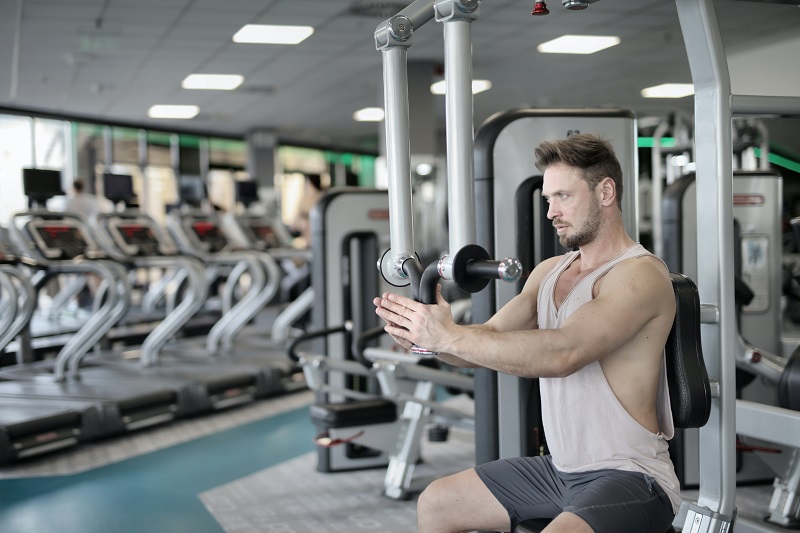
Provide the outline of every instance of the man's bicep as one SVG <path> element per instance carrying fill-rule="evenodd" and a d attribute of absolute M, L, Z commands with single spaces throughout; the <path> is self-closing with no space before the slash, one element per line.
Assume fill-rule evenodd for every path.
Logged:
<path fill-rule="evenodd" d="M 652 320 L 662 316 L 666 322 L 674 317 L 674 301 L 671 284 L 667 274 L 649 267 L 640 270 L 636 269 L 626 272 L 622 271 L 608 275 L 599 294 L 591 301 L 582 306 L 566 320 L 562 328 L 564 334 L 569 336 L 579 344 L 578 351 L 587 359 L 584 364 L 599 359 L 612 352 L 632 339 Z"/>
<path fill-rule="evenodd" d="M 516 296 L 499 310 L 485 325 L 492 330 L 498 332 L 519 331 L 533 329 L 537 328 L 537 315 L 535 294 L 531 295 L 524 292 Z"/>
<path fill-rule="evenodd" d="M 485 325 L 498 332 L 538 329 L 538 296 L 540 284 L 562 256 L 545 259 L 535 267 L 528 278 L 521 292 L 501 308 Z"/>

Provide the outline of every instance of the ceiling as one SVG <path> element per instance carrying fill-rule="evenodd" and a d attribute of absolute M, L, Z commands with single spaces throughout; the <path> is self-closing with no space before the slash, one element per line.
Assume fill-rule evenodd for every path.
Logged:
<path fill-rule="evenodd" d="M 284 140 L 336 146 L 375 146 L 380 124 L 353 122 L 352 113 L 361 107 L 381 105 L 381 54 L 374 49 L 373 34 L 377 24 L 409 3 L 353 0 L 0 0 L 0 106 L 158 128 L 242 135 L 253 129 L 272 129 Z M 642 117 L 680 110 L 691 112 L 692 97 L 675 100 L 646 100 L 639 95 L 642 88 L 667 82 L 691 82 L 688 63 L 674 2 L 665 0 L 602 0 L 584 11 L 566 11 L 559 0 L 550 0 L 550 16 L 531 17 L 532 0 L 483 0 L 478 21 L 473 24 L 473 77 L 491 79 L 494 88 L 474 97 L 476 126 L 494 112 L 521 106 L 613 106 L 631 109 Z M 724 42 L 729 50 L 745 50 L 798 34 L 800 11 L 796 6 L 718 0 L 717 5 Z M 310 25 L 316 29 L 312 36 L 297 46 L 242 44 L 232 43 L 232 35 L 246 23 Z M 622 44 L 590 56 L 538 54 L 535 45 L 565 34 L 619 35 Z M 432 79 L 440 73 L 443 54 L 440 26 L 432 21 L 415 32 L 408 61 L 430 62 Z M 181 81 L 190 73 L 243 74 L 246 82 L 235 92 L 182 90 Z M 188 121 L 147 119 L 147 111 L 153 104 L 197 104 L 201 114 Z M 434 102 L 443 129 L 444 96 Z"/>

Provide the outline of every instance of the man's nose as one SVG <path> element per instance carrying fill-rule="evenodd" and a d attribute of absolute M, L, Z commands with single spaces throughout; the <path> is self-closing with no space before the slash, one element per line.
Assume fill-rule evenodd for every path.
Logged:
<path fill-rule="evenodd" d="M 558 210 L 555 201 L 550 200 L 552 201 L 548 204 L 547 217 L 550 221 L 557 217 L 558 214 Z"/>

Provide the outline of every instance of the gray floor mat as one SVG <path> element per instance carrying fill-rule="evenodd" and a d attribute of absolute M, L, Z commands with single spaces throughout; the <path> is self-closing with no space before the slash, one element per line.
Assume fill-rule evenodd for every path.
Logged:
<path fill-rule="evenodd" d="M 226 532 L 244 533 L 270 531 L 302 533 L 307 532 L 341 532 L 366 531 L 386 533 L 416 531 L 415 501 L 394 501 L 381 496 L 385 468 L 343 473 L 325 474 L 316 471 L 316 453 L 309 453 L 282 464 L 200 494 L 202 502 Z M 436 478 L 468 468 L 473 464 L 474 436 L 473 432 L 453 428 L 446 443 L 431 443 L 424 439 L 421 452 L 424 462 L 416 467 L 412 490 L 418 492 Z"/>

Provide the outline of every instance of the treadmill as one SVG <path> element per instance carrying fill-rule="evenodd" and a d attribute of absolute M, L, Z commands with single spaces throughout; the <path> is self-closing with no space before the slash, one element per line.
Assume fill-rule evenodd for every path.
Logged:
<path fill-rule="evenodd" d="M 268 254 L 283 266 L 285 262 L 297 260 L 309 263 L 312 257 L 311 249 L 298 249 L 287 246 L 288 236 L 278 220 L 264 214 L 256 214 L 247 211 L 250 205 L 258 200 L 256 185 L 253 181 L 236 181 L 236 199 L 244 207 L 244 212 L 238 213 L 228 212 L 221 219 L 224 232 L 233 246 Z M 269 336 L 265 335 L 259 322 L 245 327 L 235 340 L 238 349 L 267 351 L 283 356 L 290 340 L 304 332 L 293 328 L 295 324 L 309 314 L 313 306 L 315 295 L 312 288 L 308 287 L 287 305 L 280 304 L 274 307 L 280 310 L 274 318 Z"/>
<path fill-rule="evenodd" d="M 286 347 L 283 342 L 273 346 L 256 346 L 249 349 L 234 345 L 235 340 L 245 326 L 254 319 L 278 293 L 281 276 L 280 269 L 271 255 L 263 251 L 236 249 L 224 231 L 221 220 L 216 213 L 207 213 L 195 210 L 181 212 L 173 211 L 167 216 L 167 227 L 175 241 L 184 253 L 200 258 L 206 264 L 231 269 L 227 277 L 223 299 L 223 307 L 231 307 L 223 316 L 228 322 L 216 324 L 210 332 L 203 347 L 197 346 L 193 353 L 200 353 L 215 360 L 238 365 L 257 365 L 276 379 L 275 393 L 288 392 L 306 388 L 301 369 L 288 356 Z M 246 270 L 251 276 L 251 287 L 247 294 L 233 306 L 231 301 L 237 280 Z M 309 308 L 313 299 L 313 292 L 310 298 L 303 298 L 304 303 L 289 311 L 289 315 L 299 312 L 298 319 Z M 289 318 L 280 331 L 286 331 L 286 340 L 288 340 L 288 329 L 296 319 Z"/>
<path fill-rule="evenodd" d="M 87 363 L 109 365 L 116 371 L 124 370 L 138 375 L 187 381 L 201 387 L 208 400 L 208 409 L 218 410 L 252 401 L 256 398 L 275 394 L 276 378 L 272 372 L 266 373 L 260 367 L 225 364 L 201 357 L 162 357 L 162 349 L 203 306 L 207 296 L 206 270 L 203 264 L 194 257 L 178 254 L 178 250 L 150 216 L 136 211 L 126 211 L 100 215 L 92 222 L 99 245 L 111 256 L 136 268 L 178 269 L 179 273 L 173 277 L 173 286 L 185 288 L 180 304 L 169 310 L 166 319 L 146 338 L 139 351 L 138 364 L 134 365 L 115 356 L 102 353 L 89 359 Z"/>
<path fill-rule="evenodd" d="M 123 374 L 113 379 L 97 379 L 79 372 L 80 361 L 124 314 L 129 304 L 123 293 L 128 279 L 118 274 L 122 267 L 105 259 L 82 229 L 83 224 L 79 215 L 35 209 L 13 215 L 9 231 L 22 255 L 38 263 L 42 274 L 34 288 L 40 289 L 49 277 L 65 274 L 96 274 L 103 282 L 105 298 L 103 302 L 59 352 L 54 361 L 29 362 L 0 369 L 0 398 L 42 398 L 63 401 L 90 401 L 98 408 L 100 423 L 97 436 L 117 434 L 172 421 L 177 410 L 177 399 L 174 391 L 155 381 L 132 380 Z M 56 172 L 50 175 L 23 180 L 24 193 L 36 203 L 42 203 L 54 195 L 61 194 L 60 173 Z"/>
<path fill-rule="evenodd" d="M 0 399 L 0 465 L 14 461 L 40 455 L 75 446 L 80 442 L 94 439 L 100 433 L 101 423 L 97 407 L 90 402 L 8 397 Z M 0 244 L 0 292 L 4 311 L 0 317 L 0 352 L 27 326 L 33 313 L 35 301 L 34 289 L 25 275 L 16 268 L 17 258 Z"/>

